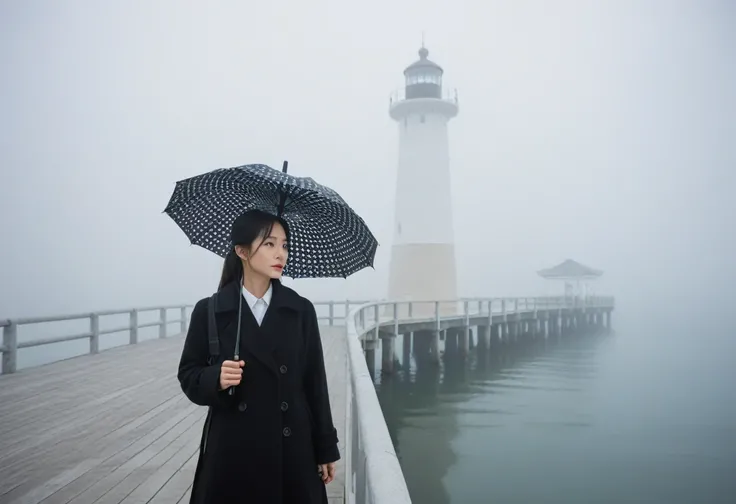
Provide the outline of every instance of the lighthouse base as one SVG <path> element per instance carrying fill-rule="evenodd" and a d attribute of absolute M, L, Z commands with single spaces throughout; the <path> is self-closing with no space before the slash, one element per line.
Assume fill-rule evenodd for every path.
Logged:
<path fill-rule="evenodd" d="M 457 286 L 454 244 L 399 244 L 392 247 L 390 270 L 388 300 L 393 301 L 426 301 L 412 305 L 411 314 L 407 305 L 399 306 L 399 318 L 435 316 L 436 305 L 432 300 L 454 300 L 457 296 Z M 440 305 L 440 315 L 450 315 L 457 312 L 456 302 L 447 302 Z"/>

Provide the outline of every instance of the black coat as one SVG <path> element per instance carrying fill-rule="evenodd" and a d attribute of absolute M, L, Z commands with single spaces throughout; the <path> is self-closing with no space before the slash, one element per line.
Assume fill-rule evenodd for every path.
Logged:
<path fill-rule="evenodd" d="M 237 324 L 239 282 L 224 286 L 216 295 L 216 320 L 220 343 L 220 358 L 208 367 L 208 327 L 207 298 L 200 300 L 194 308 L 179 365 L 178 378 L 185 394 L 194 404 L 210 406 L 209 430 L 206 421 L 192 492 L 191 503 L 204 504 L 327 504 L 326 489 L 318 474 L 317 464 L 339 460 L 338 441 L 331 414 L 318 321 L 313 303 L 274 280 L 272 298 L 260 328 L 244 299 L 242 307 L 240 358 L 246 362 L 240 384 L 232 395 L 218 390 L 221 362 L 233 359 Z"/>

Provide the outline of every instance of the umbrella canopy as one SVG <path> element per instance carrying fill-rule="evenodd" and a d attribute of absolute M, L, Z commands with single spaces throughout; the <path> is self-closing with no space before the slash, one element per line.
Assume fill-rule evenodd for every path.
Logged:
<path fill-rule="evenodd" d="M 283 275 L 294 278 L 346 277 L 366 267 L 372 267 L 377 246 L 377 241 L 365 223 L 335 191 L 307 177 L 295 177 L 286 173 L 286 162 L 282 172 L 260 163 L 219 169 L 177 182 L 165 211 L 182 230 L 192 243 L 225 257 L 232 247 L 230 232 L 234 219 L 248 210 L 258 209 L 281 217 L 288 223 L 290 232 L 289 256 Z"/>

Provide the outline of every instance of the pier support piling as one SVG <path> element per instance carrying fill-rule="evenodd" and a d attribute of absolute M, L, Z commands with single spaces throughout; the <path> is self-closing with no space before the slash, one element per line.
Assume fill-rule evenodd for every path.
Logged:
<path fill-rule="evenodd" d="M 394 335 L 381 338 L 382 360 L 381 368 L 383 373 L 390 374 L 394 372 L 395 350 L 395 344 L 396 338 Z"/>
<path fill-rule="evenodd" d="M 402 361 L 404 369 L 408 370 L 410 369 L 411 357 L 412 341 L 413 333 L 409 332 L 405 332 L 402 336 Z"/>

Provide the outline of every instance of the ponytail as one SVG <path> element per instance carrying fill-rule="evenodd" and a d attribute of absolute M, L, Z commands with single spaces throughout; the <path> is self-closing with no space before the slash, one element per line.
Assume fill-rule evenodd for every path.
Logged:
<path fill-rule="evenodd" d="M 242 277 L 243 271 L 242 263 L 240 258 L 236 253 L 234 248 L 232 248 L 225 258 L 218 290 L 222 289 L 226 285 L 233 281 L 237 281 Z"/>

